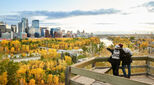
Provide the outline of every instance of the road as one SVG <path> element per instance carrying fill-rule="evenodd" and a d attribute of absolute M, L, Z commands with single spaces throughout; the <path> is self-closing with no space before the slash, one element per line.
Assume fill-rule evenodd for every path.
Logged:
<path fill-rule="evenodd" d="M 12 60 L 14 62 L 19 62 L 24 61 L 37 60 L 41 59 L 41 57 L 30 57 L 28 58 L 23 58 L 13 59 L 9 59 Z"/>

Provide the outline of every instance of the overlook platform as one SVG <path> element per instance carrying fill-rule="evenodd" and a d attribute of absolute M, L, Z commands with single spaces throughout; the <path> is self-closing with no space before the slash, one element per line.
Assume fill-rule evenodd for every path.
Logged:
<path fill-rule="evenodd" d="M 113 76 L 112 74 L 111 67 L 101 66 L 102 67 L 96 65 L 97 62 L 107 62 L 108 57 L 94 57 L 87 60 L 73 65 L 69 67 L 67 67 L 65 75 L 66 76 L 65 81 L 65 85 L 154 85 L 154 57 L 150 57 L 147 56 L 143 57 L 133 57 L 133 61 L 139 61 L 146 62 L 141 64 L 143 65 L 136 65 L 138 64 L 132 65 L 132 70 L 135 69 L 141 69 L 141 72 L 133 72 L 131 78 L 129 79 L 122 77 L 122 73 L 121 76 Z M 143 69 L 145 70 L 142 70 Z"/>

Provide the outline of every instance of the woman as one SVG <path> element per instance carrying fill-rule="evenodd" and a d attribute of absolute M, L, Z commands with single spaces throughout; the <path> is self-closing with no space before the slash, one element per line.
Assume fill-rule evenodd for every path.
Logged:
<path fill-rule="evenodd" d="M 122 70 L 124 75 L 125 76 L 123 77 L 130 78 L 131 74 L 131 68 L 132 58 L 131 58 L 133 54 L 131 50 L 128 48 L 123 48 L 123 45 L 121 44 L 119 44 L 120 48 L 124 50 L 125 54 L 126 55 L 123 55 L 121 59 L 122 61 Z M 128 69 L 128 75 L 127 75 L 125 70 L 126 66 Z"/>
<path fill-rule="evenodd" d="M 107 48 L 107 50 L 109 50 L 112 54 L 108 61 L 110 62 L 112 67 L 113 73 L 113 75 L 118 76 L 119 76 L 119 68 L 120 62 L 120 58 L 123 56 L 124 52 L 120 47 L 119 45 L 116 45 L 114 49 Z"/>

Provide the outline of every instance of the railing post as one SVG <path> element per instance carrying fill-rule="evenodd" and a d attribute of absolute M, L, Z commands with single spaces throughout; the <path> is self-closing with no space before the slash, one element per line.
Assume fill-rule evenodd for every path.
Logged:
<path fill-rule="evenodd" d="M 96 67 L 95 66 L 95 64 L 97 62 L 95 62 L 93 63 L 92 64 L 92 68 Z"/>
<path fill-rule="evenodd" d="M 146 74 L 148 77 L 150 70 L 150 66 L 149 68 L 150 64 L 149 57 L 147 55 L 146 65 L 147 65 L 146 70 Z"/>
<path fill-rule="evenodd" d="M 71 68 L 72 67 L 68 66 L 65 71 L 65 85 L 70 85 L 70 80 Z"/>

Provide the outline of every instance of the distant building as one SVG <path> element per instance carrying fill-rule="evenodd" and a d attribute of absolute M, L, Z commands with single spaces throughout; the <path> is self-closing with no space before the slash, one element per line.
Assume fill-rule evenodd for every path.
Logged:
<path fill-rule="evenodd" d="M 58 37 L 59 37 L 60 32 L 60 28 L 58 27 L 56 28 L 51 28 L 50 33 L 50 34 L 53 38 Z"/>
<path fill-rule="evenodd" d="M 77 30 L 77 34 L 80 34 L 80 32 L 81 31 Z"/>
<path fill-rule="evenodd" d="M 32 28 L 35 28 L 35 33 L 39 33 L 40 34 L 39 24 L 39 20 L 33 20 L 32 23 Z"/>
<path fill-rule="evenodd" d="M 19 38 L 22 39 L 28 38 L 27 37 L 27 33 L 23 32 L 21 32 Z"/>
<path fill-rule="evenodd" d="M 32 27 L 34 28 L 38 28 L 39 30 L 39 20 L 33 20 L 32 23 Z"/>
<path fill-rule="evenodd" d="M 46 29 L 45 32 L 45 37 L 50 37 L 49 30 Z"/>
<path fill-rule="evenodd" d="M 45 37 L 45 30 L 47 29 L 42 28 L 41 31 L 41 36 L 44 37 Z"/>
<path fill-rule="evenodd" d="M 35 28 L 32 28 L 32 26 L 29 30 L 29 35 L 30 33 L 31 37 L 34 37 L 35 32 Z"/>
<path fill-rule="evenodd" d="M 5 25 L 4 22 L 0 22 L 0 25 Z"/>
<path fill-rule="evenodd" d="M 11 31 L 15 32 L 16 34 L 17 32 L 17 26 L 15 25 L 11 25 Z"/>
<path fill-rule="evenodd" d="M 18 23 L 18 33 L 23 32 L 25 32 L 26 28 L 28 28 L 28 19 L 24 18 L 23 19 L 22 17 L 21 22 Z"/>
<path fill-rule="evenodd" d="M 45 37 L 45 30 L 49 28 L 47 27 L 40 27 L 40 35 L 43 37 Z"/>
<path fill-rule="evenodd" d="M 0 32 L 5 33 L 6 31 L 6 26 L 4 25 L 0 25 Z"/>
<path fill-rule="evenodd" d="M 4 39 L 13 39 L 14 36 L 12 31 L 11 33 L 5 32 L 7 33 L 2 33 L 2 34 L 1 38 Z"/>
<path fill-rule="evenodd" d="M 22 18 L 21 20 L 22 28 L 22 32 L 26 32 L 27 33 L 29 28 L 28 25 L 28 19 L 26 18 Z"/>
<path fill-rule="evenodd" d="M 3 35 L 1 34 L 6 32 L 6 26 L 2 24 L 0 26 L 0 37 Z"/>
<path fill-rule="evenodd" d="M 65 37 L 66 33 L 65 34 L 65 30 L 62 30 L 62 37 Z"/>
<path fill-rule="evenodd" d="M 6 33 L 2 33 L 1 38 L 4 39 L 10 39 L 11 38 L 11 34 L 7 32 Z"/>
<path fill-rule="evenodd" d="M 22 22 L 19 22 L 18 25 L 18 34 L 19 34 L 23 31 L 22 28 L 23 30 L 22 26 Z"/>
<path fill-rule="evenodd" d="M 6 32 L 11 33 L 11 29 L 6 29 Z"/>
<path fill-rule="evenodd" d="M 5 24 L 6 28 L 6 29 L 10 29 L 9 25 L 7 24 Z"/>
<path fill-rule="evenodd" d="M 66 37 L 71 37 L 71 31 L 67 31 Z"/>
<path fill-rule="evenodd" d="M 78 29 L 77 34 L 73 35 L 73 37 L 85 37 L 83 38 L 93 37 L 93 33 L 86 33 L 83 29 L 83 32 L 80 32 Z"/>
<path fill-rule="evenodd" d="M 28 24 L 28 19 L 27 18 L 23 18 L 22 17 L 21 22 L 18 23 L 18 32 L 19 38 L 22 38 L 22 35 L 26 33 L 28 33 L 29 29 Z"/>
<path fill-rule="evenodd" d="M 28 19 L 26 18 L 22 18 L 22 21 L 24 25 L 24 32 L 28 33 L 29 29 L 28 23 Z"/>

